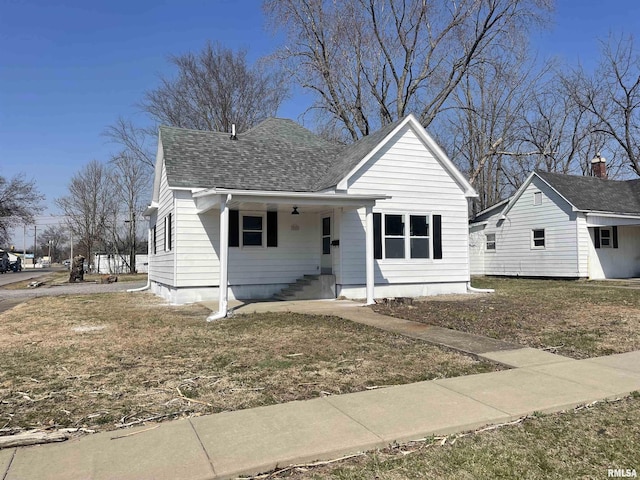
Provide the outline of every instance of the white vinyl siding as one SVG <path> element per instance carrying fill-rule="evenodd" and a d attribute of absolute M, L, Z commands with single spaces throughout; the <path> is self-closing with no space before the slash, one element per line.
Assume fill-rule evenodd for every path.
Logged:
<path fill-rule="evenodd" d="M 278 212 L 278 247 L 229 247 L 229 282 L 230 286 L 241 285 L 284 284 L 293 282 L 304 275 L 319 273 L 321 235 L 318 216 L 313 214 L 291 215 L 290 210 Z M 219 246 L 219 211 L 217 207 L 200 215 L 196 213 L 195 204 L 188 192 L 176 192 L 177 200 L 176 231 L 180 232 L 178 241 L 176 245 L 178 270 L 177 287 L 204 287 L 217 286 L 219 281 L 219 261 L 217 253 Z M 263 235 L 265 243 L 267 235 Z M 242 226 L 242 211 L 240 221 Z M 263 225 L 266 228 L 266 218 Z"/>
<path fill-rule="evenodd" d="M 585 277 L 584 266 L 579 259 L 578 250 L 578 230 L 576 222 L 578 216 L 572 209 L 570 205 L 535 175 L 530 184 L 512 207 L 504 220 L 500 220 L 503 209 L 499 209 L 487 220 L 487 225 L 483 231 L 485 235 L 495 234 L 497 249 L 488 256 L 486 251 L 479 252 L 474 251 L 474 255 L 483 255 L 483 267 L 485 275 L 496 275 L 566 277 Z M 533 230 L 544 230 L 544 247 L 534 246 Z M 540 205 L 534 205 L 533 199 L 536 192 L 541 192 L 542 197 Z"/>
<path fill-rule="evenodd" d="M 150 270 L 150 280 L 171 286 L 175 285 L 175 261 L 174 252 L 166 251 L 165 244 L 166 225 L 165 219 L 174 209 L 174 196 L 173 191 L 169 190 L 164 162 L 162 163 L 158 203 L 159 204 L 154 223 L 156 231 L 156 251 L 155 255 L 150 255 L 149 262 L 152 267 Z"/>
<path fill-rule="evenodd" d="M 291 283 L 306 274 L 318 274 L 320 270 L 321 240 L 321 227 L 320 216 L 315 214 L 303 213 L 299 215 L 291 215 L 291 209 L 278 211 L 278 246 L 262 248 L 257 247 L 235 248 L 229 248 L 229 285 L 250 285 Z"/>
<path fill-rule="evenodd" d="M 586 221 L 586 218 L 584 214 L 578 213 L 576 220 L 577 252 L 576 262 L 579 274 L 578 276 L 584 278 L 589 276 L 589 252 L 593 245 L 589 233 Z"/>
<path fill-rule="evenodd" d="M 467 201 L 462 190 L 410 127 L 406 126 L 379 151 L 349 181 L 348 192 L 352 194 L 379 194 L 392 196 L 391 198 L 377 201 L 374 212 L 422 215 L 426 212 L 442 216 L 442 243 L 443 259 L 435 261 L 428 259 L 392 259 L 376 260 L 375 273 L 375 284 L 466 282 L 469 278 L 467 211 Z M 337 283 L 347 285 L 365 284 L 365 208 L 357 210 L 344 209 L 340 227 L 340 265 Z"/>
<path fill-rule="evenodd" d="M 194 201 L 189 191 L 176 191 L 175 236 L 175 246 L 177 269 L 176 286 L 181 287 L 219 285 L 219 259 L 217 252 L 219 245 L 219 210 L 217 206 L 205 213 L 199 215 L 196 210 Z"/>
<path fill-rule="evenodd" d="M 605 247 L 595 249 L 593 238 L 595 232 L 594 228 L 589 228 L 590 236 L 589 248 L 590 252 L 589 263 L 589 275 L 591 279 L 620 278 L 640 277 L 640 226 L 617 226 L 618 248 Z M 601 231 L 609 227 L 600 227 Z"/>

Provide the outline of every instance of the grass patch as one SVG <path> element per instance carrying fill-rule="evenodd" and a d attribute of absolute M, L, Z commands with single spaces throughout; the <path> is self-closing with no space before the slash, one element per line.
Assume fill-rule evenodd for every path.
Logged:
<path fill-rule="evenodd" d="M 53 426 L 109 429 L 118 424 L 161 415 L 191 415 L 212 413 L 363 390 L 368 386 L 392 385 L 495 370 L 496 366 L 464 355 L 335 317 L 281 313 L 244 315 L 207 324 L 204 320 L 210 311 L 198 305 L 171 307 L 149 293 L 129 294 L 108 294 L 36 298 L 0 314 L 0 428 Z"/>
<path fill-rule="evenodd" d="M 557 353 L 577 359 L 640 350 L 640 290 L 618 287 L 605 281 L 598 284 L 582 281 L 511 279 L 486 277 L 474 279 L 473 286 L 480 288 L 495 288 L 495 294 L 467 296 L 449 296 L 435 297 L 408 305 L 378 305 L 373 308 L 380 313 L 487 336 L 536 348 L 546 348 Z"/>
<path fill-rule="evenodd" d="M 276 478 L 307 479 L 336 479 L 345 480 L 368 479 L 391 480 L 427 478 L 458 479 L 519 478 L 533 479 L 564 478 L 607 478 L 607 470 L 613 468 L 640 470 L 640 398 L 632 396 L 616 402 L 600 403 L 591 408 L 529 418 L 516 426 L 509 426 L 457 439 L 439 447 L 439 442 L 426 442 L 386 449 L 325 467 L 304 471 L 294 471 Z"/>

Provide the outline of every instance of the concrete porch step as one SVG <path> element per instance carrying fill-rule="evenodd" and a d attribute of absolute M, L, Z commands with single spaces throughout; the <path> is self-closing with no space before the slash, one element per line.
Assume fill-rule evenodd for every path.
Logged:
<path fill-rule="evenodd" d="M 330 299 L 335 298 L 335 275 L 304 275 L 295 282 L 289 285 L 273 296 L 274 299 L 284 301 L 322 299 Z"/>

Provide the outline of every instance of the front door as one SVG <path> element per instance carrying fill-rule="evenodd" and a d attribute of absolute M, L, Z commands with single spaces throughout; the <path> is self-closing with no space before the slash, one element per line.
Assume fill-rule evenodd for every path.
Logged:
<path fill-rule="evenodd" d="M 321 223 L 321 244 L 322 248 L 321 261 L 321 274 L 332 274 L 331 232 L 332 228 L 332 217 L 328 215 L 326 216 L 322 216 Z"/>

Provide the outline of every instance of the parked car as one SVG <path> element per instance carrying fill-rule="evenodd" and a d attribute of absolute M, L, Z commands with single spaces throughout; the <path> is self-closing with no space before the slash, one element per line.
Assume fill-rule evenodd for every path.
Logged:
<path fill-rule="evenodd" d="M 13 254 L 8 254 L 9 260 L 9 268 L 14 272 L 18 272 L 22 271 L 22 264 L 21 257 L 18 256 Z"/>
<path fill-rule="evenodd" d="M 68 269 L 69 269 L 71 265 L 71 260 L 67 259 L 68 260 L 65 260 L 61 263 Z"/>

